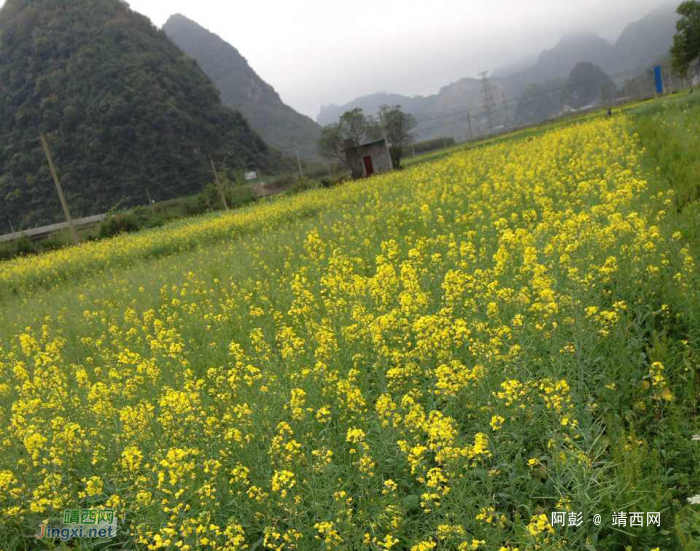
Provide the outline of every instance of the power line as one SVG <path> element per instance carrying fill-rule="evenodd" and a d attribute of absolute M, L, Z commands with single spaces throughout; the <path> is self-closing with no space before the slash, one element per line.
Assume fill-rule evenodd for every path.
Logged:
<path fill-rule="evenodd" d="M 513 100 L 507 101 L 505 105 L 512 106 L 517 105 L 521 100 L 534 98 L 545 95 L 548 95 L 554 92 L 561 91 L 567 88 L 569 84 L 564 85 L 552 88 L 548 88 L 546 91 L 520 95 Z M 454 115 L 484 112 L 484 109 L 464 109 L 444 113 L 429 117 L 415 119 L 419 126 L 422 122 L 428 122 L 454 116 Z M 609 79 L 613 79 L 619 77 L 631 75 L 630 71 L 626 71 L 615 74 L 599 77 L 578 83 L 579 85 L 595 83 Z M 631 80 L 637 80 L 643 77 L 642 75 Z"/>
<path fill-rule="evenodd" d="M 471 115 L 475 113 L 475 110 L 458 111 L 424 120 L 423 121 L 440 119 L 448 115 L 451 116 L 462 114 L 467 115 L 463 120 L 468 123 L 471 119 Z M 613 103 L 626 100 L 630 100 L 634 98 L 641 99 L 645 96 L 640 88 L 638 79 L 633 79 L 627 83 L 629 84 L 637 80 L 637 92 L 636 96 L 632 95 L 625 96 L 621 98 L 617 98 Z M 554 120 L 561 118 L 560 116 L 552 116 L 530 124 L 521 125 L 514 128 L 522 128 L 539 125 Z M 541 95 L 547 95 L 553 91 L 565 89 L 566 85 L 541 93 L 531 94 L 519 97 L 519 99 L 537 97 Z M 444 128 L 444 123 L 438 123 L 425 128 L 421 128 L 420 131 L 427 132 L 440 128 Z M 597 82 L 606 78 L 602 77 L 579 83 L 582 84 Z M 510 102 L 506 102 L 502 109 L 507 109 L 506 105 L 513 105 L 517 100 Z M 485 116 L 483 112 L 476 111 L 483 120 Z M 497 107 L 495 111 L 501 111 Z M 653 95 L 649 93 L 646 97 Z M 475 137 L 472 133 L 471 138 Z M 573 111 L 572 115 L 577 113 Z M 629 74 L 626 72 L 621 74 Z M 607 102 L 608 106 L 611 103 Z"/>

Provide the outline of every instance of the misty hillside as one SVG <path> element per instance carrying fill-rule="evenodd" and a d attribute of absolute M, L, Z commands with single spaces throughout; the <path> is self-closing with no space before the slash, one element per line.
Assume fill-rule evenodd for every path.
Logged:
<path fill-rule="evenodd" d="M 649 65 L 667 56 L 669 51 L 673 44 L 673 37 L 676 32 L 676 24 L 679 18 L 674 8 L 663 8 L 654 11 L 641 20 L 631 24 L 622 33 L 616 44 L 614 60 L 612 64 L 605 67 L 612 74 L 630 70 L 642 70 L 647 69 Z"/>
<path fill-rule="evenodd" d="M 565 35 L 555 47 L 541 53 L 536 64 L 523 72 L 522 77 L 527 78 L 532 82 L 541 82 L 561 78 L 566 78 L 577 63 L 584 61 L 600 66 L 606 66 L 614 55 L 615 48 L 605 40 L 596 34 L 591 32 L 575 33 Z"/>
<path fill-rule="evenodd" d="M 557 79 L 566 78 L 578 62 L 588 62 L 599 66 L 614 80 L 619 83 L 650 67 L 654 63 L 667 56 L 675 34 L 678 17 L 673 6 L 655 10 L 639 20 L 628 25 L 623 31 L 615 44 L 611 44 L 593 32 L 567 34 L 556 46 L 541 53 L 536 63 L 530 67 L 511 73 L 504 72 L 500 73 L 515 90 L 534 82 L 540 83 Z"/>
<path fill-rule="evenodd" d="M 419 123 L 414 132 L 421 141 L 448 135 L 466 137 L 469 130 L 467 111 L 472 113 L 472 129 L 485 131 L 487 123 L 485 116 L 480 113 L 482 109 L 482 84 L 479 79 L 463 78 L 440 89 L 439 93 L 429 96 L 406 96 L 398 94 L 380 93 L 361 97 L 347 104 L 341 106 L 332 104 L 321 108 L 317 121 L 322 126 L 334 123 L 347 111 L 360 107 L 367 114 L 375 115 L 381 105 L 400 105 L 403 111 L 414 116 Z M 495 79 L 492 83 L 496 102 L 495 113 L 496 124 L 502 123 L 503 101 L 503 85 Z"/>
<path fill-rule="evenodd" d="M 429 96 L 415 96 L 411 97 L 398 94 L 380 93 L 362 97 L 342 106 L 336 105 L 322 106 L 317 122 L 323 126 L 334 123 L 347 111 L 360 107 L 367 114 L 375 115 L 382 105 L 400 105 L 403 111 L 412 115 L 417 119 L 418 123 L 415 133 L 421 140 L 439 137 L 446 133 L 450 134 L 450 128 L 456 128 L 459 124 L 460 132 L 467 129 L 466 114 L 461 117 L 446 118 L 443 114 L 458 111 L 481 110 L 481 83 L 478 79 L 465 78 L 444 87 L 437 94 Z"/>
<path fill-rule="evenodd" d="M 562 93 L 562 103 L 569 108 L 580 109 L 595 105 L 606 99 L 614 98 L 616 86 L 608 75 L 597 65 L 586 62 L 580 62 L 572 69 L 565 88 Z"/>
<path fill-rule="evenodd" d="M 241 111 L 253 129 L 259 133 L 266 142 L 286 153 L 292 154 L 294 150 L 295 139 L 303 157 L 310 158 L 317 156 L 316 142 L 320 134 L 320 128 L 313 120 L 297 112 L 282 102 L 278 92 L 258 76 L 238 50 L 219 37 L 182 15 L 172 15 L 162 29 L 185 53 L 194 59 L 219 89 L 223 103 L 228 106 Z"/>
<path fill-rule="evenodd" d="M 0 217 L 17 226 L 56 222 L 63 216 L 47 165 L 36 136 L 41 132 L 47 134 L 73 216 L 102 213 L 119 203 L 123 207 L 146 203 L 146 190 L 162 199 L 196 192 L 212 180 L 208 156 L 232 167 L 272 166 L 281 161 L 280 154 L 271 152 L 261 138 L 252 131 L 241 114 L 224 107 L 215 88 L 206 75 L 143 16 L 132 11 L 119 0 L 9 0 L 0 11 L 0 152 Z"/>
<path fill-rule="evenodd" d="M 592 32 L 568 33 L 551 49 L 543 50 L 536 59 L 517 61 L 493 72 L 491 80 L 495 90 L 496 118 L 495 124 L 501 124 L 511 117 L 520 122 L 530 122 L 554 115 L 568 99 L 560 97 L 574 69 L 583 62 L 596 66 L 599 76 L 604 75 L 619 85 L 632 78 L 666 56 L 672 43 L 678 17 L 673 6 L 656 10 L 626 27 L 614 45 Z M 444 135 L 449 136 L 466 137 L 468 120 L 462 111 L 472 111 L 472 124 L 483 129 L 486 122 L 483 110 L 482 88 L 479 80 L 466 78 L 442 88 L 437 95 L 412 97 L 383 93 L 360 97 L 347 104 L 323 106 L 316 121 L 323 126 L 337 121 L 344 112 L 360 106 L 366 113 L 374 114 L 379 106 L 385 103 L 400 104 L 405 110 L 424 122 L 419 125 L 416 132 L 421 140 Z M 506 107 L 503 106 L 503 92 L 506 96 Z M 581 100 L 573 100 L 574 104 L 579 105 Z M 590 98 L 590 92 L 581 97 Z M 595 73 L 588 67 L 588 74 Z"/>

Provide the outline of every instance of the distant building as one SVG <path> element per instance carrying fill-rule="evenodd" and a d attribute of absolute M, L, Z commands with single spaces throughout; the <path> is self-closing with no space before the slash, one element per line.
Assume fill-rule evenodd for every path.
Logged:
<path fill-rule="evenodd" d="M 359 178 L 368 177 L 393 171 L 393 166 L 390 154 L 384 139 L 366 143 L 356 147 L 350 147 L 345 150 L 346 157 L 354 178 Z"/>

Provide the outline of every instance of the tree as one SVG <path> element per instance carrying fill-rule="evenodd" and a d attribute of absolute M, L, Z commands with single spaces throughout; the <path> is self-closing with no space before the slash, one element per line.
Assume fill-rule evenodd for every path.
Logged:
<path fill-rule="evenodd" d="M 671 51 L 673 66 L 674 70 L 684 77 L 687 75 L 689 69 L 693 63 L 700 58 L 700 2 L 696 0 L 690 0 L 682 3 L 676 12 L 681 16 L 677 24 L 677 31 Z"/>
<path fill-rule="evenodd" d="M 380 139 L 382 135 L 382 129 L 378 122 L 371 116 L 366 116 L 361 108 L 357 108 L 343 114 L 338 123 L 324 127 L 317 143 L 319 154 L 328 159 L 346 161 L 344 151 L 349 147 L 356 147 L 368 141 Z"/>
<path fill-rule="evenodd" d="M 341 116 L 339 124 L 342 132 L 346 139 L 350 141 L 352 145 L 356 147 L 367 141 L 378 139 L 381 135 L 381 128 L 372 116 L 366 116 L 361 108 L 356 108 L 345 113 Z"/>
<path fill-rule="evenodd" d="M 404 148 L 415 140 L 411 132 L 415 127 L 417 123 L 413 116 L 402 111 L 400 105 L 392 106 L 384 105 L 380 107 L 380 118 L 394 168 L 400 170 Z"/>
<path fill-rule="evenodd" d="M 341 127 L 339 123 L 335 123 L 322 128 L 321 134 L 318 140 L 318 151 L 320 155 L 329 160 L 337 160 L 341 162 L 345 162 L 345 139 Z"/>

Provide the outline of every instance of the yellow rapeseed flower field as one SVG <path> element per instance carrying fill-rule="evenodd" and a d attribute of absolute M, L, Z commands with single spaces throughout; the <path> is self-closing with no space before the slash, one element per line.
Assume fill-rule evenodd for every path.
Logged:
<path fill-rule="evenodd" d="M 661 489 L 649 487 L 651 442 L 638 428 L 669 417 L 688 384 L 679 374 L 692 353 L 665 347 L 658 320 L 684 324 L 683 298 L 697 293 L 697 260 L 668 224 L 674 192 L 654 187 L 642 167 L 643 149 L 628 117 L 589 120 L 530 138 L 457 153 L 444 160 L 335 189 L 315 191 L 236 212 L 0 264 L 0 549 L 30 549 L 39 524 L 61 518 L 65 509 L 112 506 L 119 513 L 119 548 L 196 550 L 437 550 L 622 549 L 646 549 L 669 542 L 674 523 Z M 661 511 L 666 535 L 649 526 L 628 535 L 611 529 L 610 514 L 617 510 Z M 551 526 L 551 511 L 582 512 L 588 520 L 583 528 Z M 591 524 L 595 513 L 604 515 L 603 526 Z"/>

